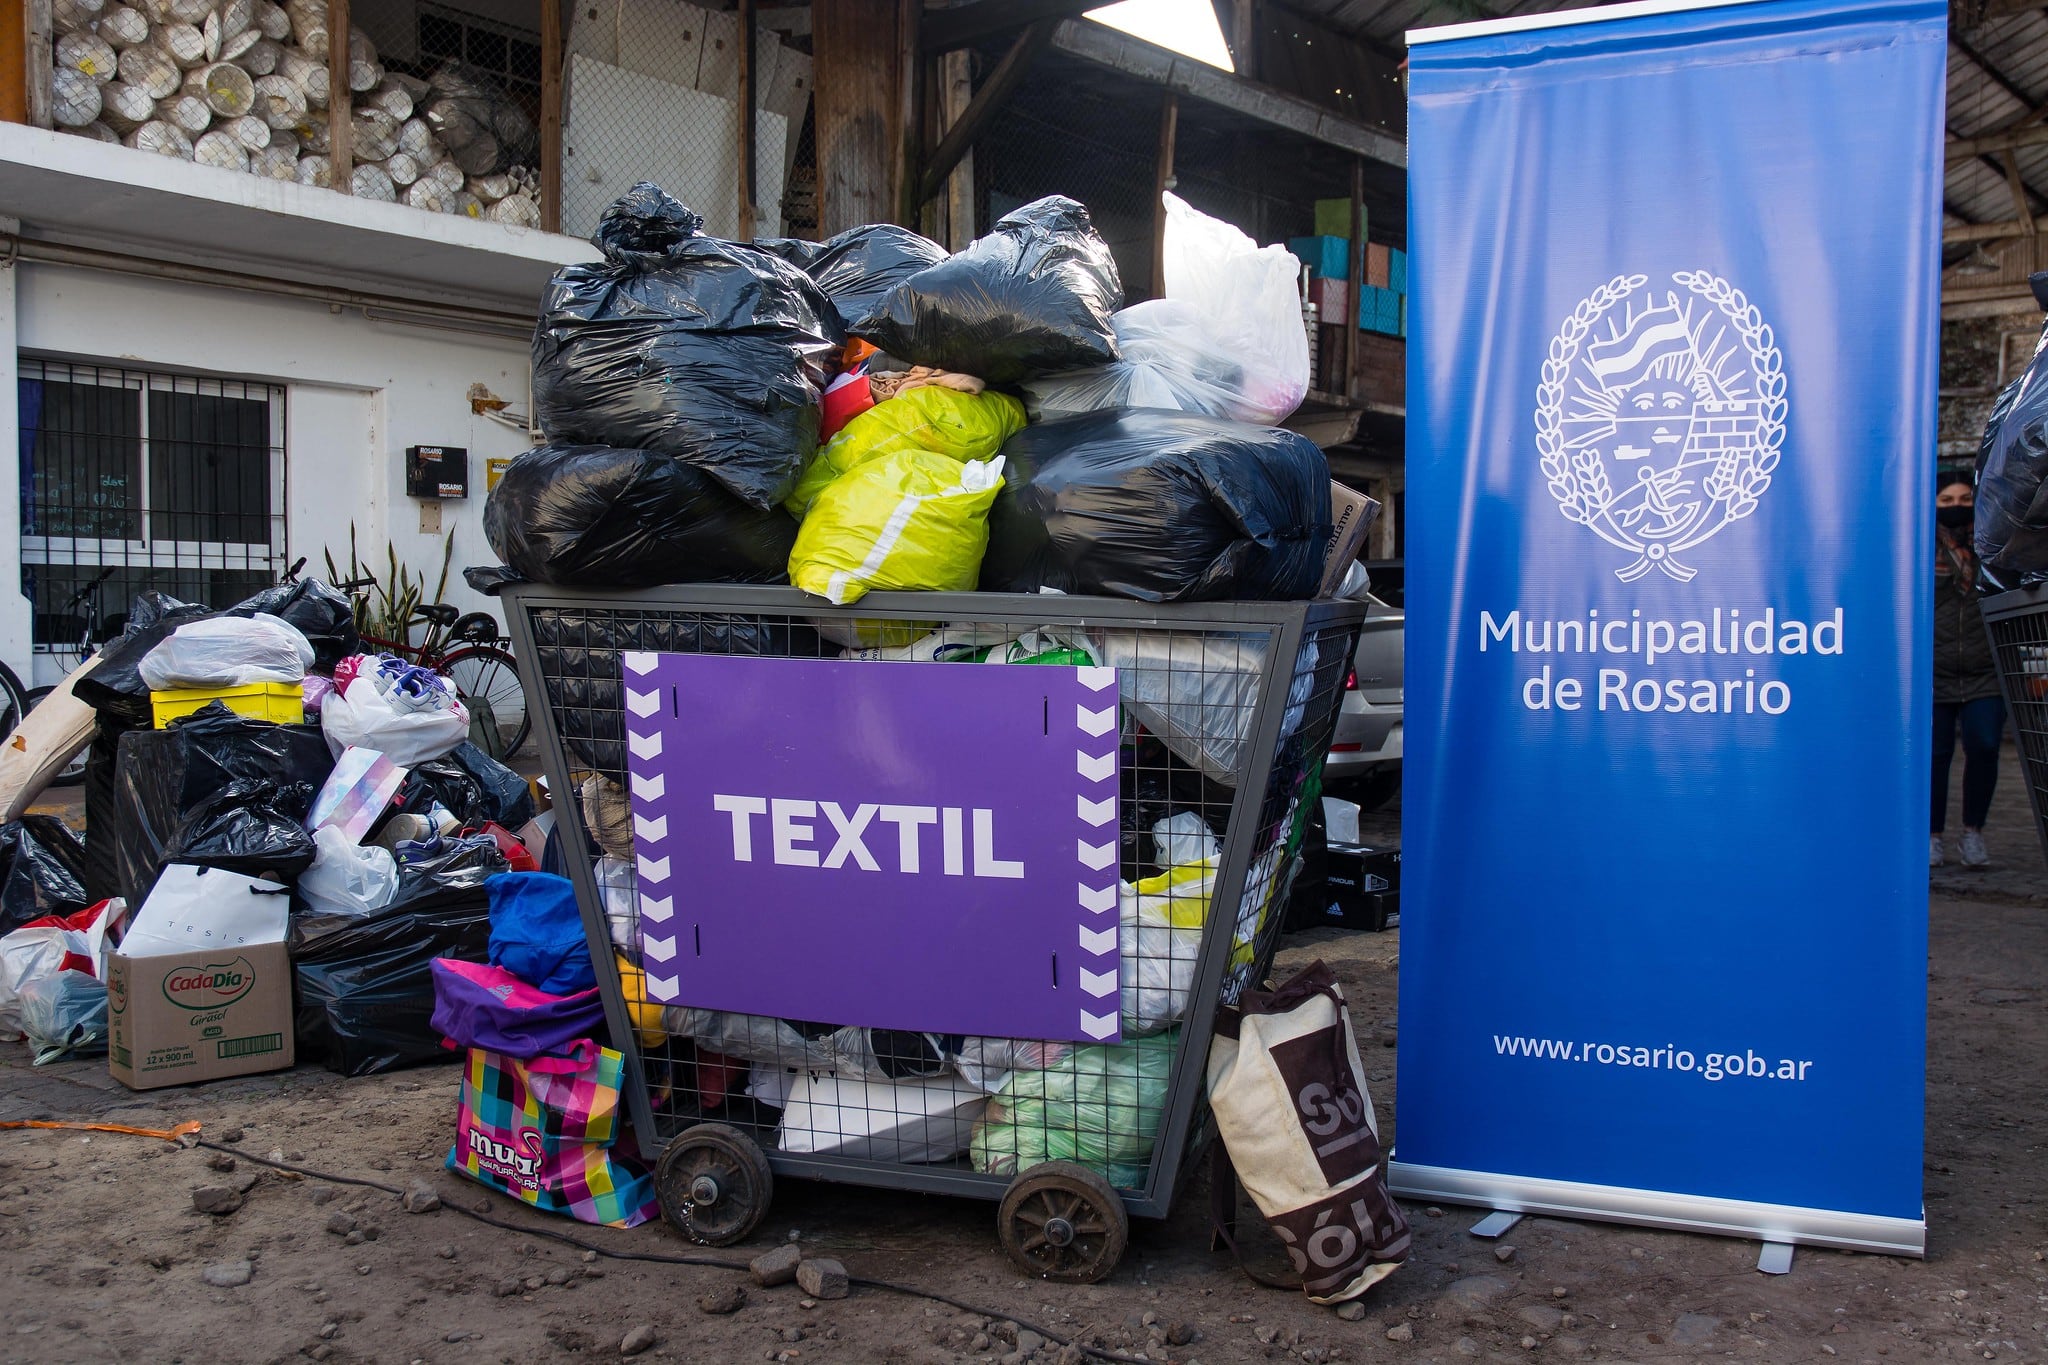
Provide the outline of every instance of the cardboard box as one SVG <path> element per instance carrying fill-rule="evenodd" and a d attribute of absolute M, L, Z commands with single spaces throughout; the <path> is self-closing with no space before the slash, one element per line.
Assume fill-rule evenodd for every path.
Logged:
<path fill-rule="evenodd" d="M 1360 291 L 1358 325 L 1361 330 L 1389 336 L 1398 335 L 1400 330 L 1400 296 L 1390 289 L 1369 285 Z"/>
<path fill-rule="evenodd" d="M 1350 239 L 1352 235 L 1352 201 L 1347 197 L 1315 200 L 1315 230 L 1318 235 Z M 1359 236 L 1365 235 L 1367 213 L 1361 205 Z"/>
<path fill-rule="evenodd" d="M 1391 249 L 1384 244 L 1368 243 L 1365 249 L 1365 281 L 1368 285 L 1384 288 L 1390 287 Z"/>
<path fill-rule="evenodd" d="M 1331 491 L 1335 534 L 1325 563 L 1318 597 L 1330 597 L 1341 584 L 1349 565 L 1357 558 L 1371 526 L 1379 514 L 1380 504 L 1374 499 L 1333 481 Z"/>
<path fill-rule="evenodd" d="M 1289 239 L 1288 249 L 1307 265 L 1315 276 L 1342 280 L 1348 278 L 1350 262 L 1350 242 L 1343 237 L 1322 235 Z"/>
<path fill-rule="evenodd" d="M 1317 306 L 1319 319 L 1326 321 L 1339 321 L 1351 315 L 1349 280 L 1317 277 L 1310 280 L 1309 299 Z"/>
<path fill-rule="evenodd" d="M 294 1062 L 291 964 L 286 944 L 279 942 L 132 958 L 117 950 L 109 959 L 110 1074 L 133 1090 L 143 1090 L 290 1068 Z"/>

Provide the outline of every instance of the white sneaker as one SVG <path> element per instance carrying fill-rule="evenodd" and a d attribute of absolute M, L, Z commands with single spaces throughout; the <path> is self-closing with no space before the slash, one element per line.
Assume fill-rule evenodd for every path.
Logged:
<path fill-rule="evenodd" d="M 1960 837 L 1960 848 L 1961 862 L 1965 867 L 1980 868 L 1989 866 L 1991 862 L 1990 856 L 1980 833 L 1966 829 Z"/>
<path fill-rule="evenodd" d="M 1946 849 L 1941 835 L 1932 835 L 1930 843 L 1930 868 L 1937 868 L 1943 866 L 1946 861 Z"/>

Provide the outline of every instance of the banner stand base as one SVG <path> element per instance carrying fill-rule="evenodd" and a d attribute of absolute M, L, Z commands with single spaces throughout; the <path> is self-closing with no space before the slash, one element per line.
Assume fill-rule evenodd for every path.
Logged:
<path fill-rule="evenodd" d="M 1820 1246 L 1916 1258 L 1925 1257 L 1926 1220 L 1836 1211 L 1437 1167 L 1404 1162 L 1396 1156 L 1389 1164 L 1388 1179 L 1392 1193 L 1402 1198 L 1483 1207 L 1502 1215 L 1541 1215 L 1755 1239 L 1783 1245 L 1788 1269 L 1790 1248 L 1795 1245 Z"/>
<path fill-rule="evenodd" d="M 1794 1255 L 1794 1246 L 1788 1242 L 1766 1240 L 1760 1247 L 1756 1269 L 1761 1273 L 1771 1275 L 1783 1275 L 1791 1273 Z"/>
<path fill-rule="evenodd" d="M 1497 1239 L 1505 1234 L 1522 1219 L 1523 1214 L 1519 1212 L 1497 1210 L 1488 1214 L 1469 1230 L 1469 1235 L 1485 1239 Z"/>

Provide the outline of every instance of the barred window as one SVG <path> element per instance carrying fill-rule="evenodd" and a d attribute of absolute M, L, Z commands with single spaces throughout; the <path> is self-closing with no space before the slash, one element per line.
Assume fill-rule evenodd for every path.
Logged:
<path fill-rule="evenodd" d="M 89 362 L 23 358 L 19 365 L 20 467 L 23 590 L 34 606 L 33 641 L 39 653 L 76 654 L 88 633 L 96 643 L 119 631 L 132 596 L 153 589 L 186 600 L 222 607 L 276 581 L 284 543 L 285 391 L 262 383 L 135 370 Z"/>

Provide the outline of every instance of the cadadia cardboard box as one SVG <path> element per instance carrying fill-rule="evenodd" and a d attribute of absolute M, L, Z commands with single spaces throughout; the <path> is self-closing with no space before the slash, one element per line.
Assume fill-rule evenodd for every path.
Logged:
<path fill-rule="evenodd" d="M 109 960 L 110 1074 L 136 1091 L 290 1068 L 294 1061 L 291 964 L 286 944 L 277 942 L 220 950 L 137 957 L 116 951 Z"/>
<path fill-rule="evenodd" d="M 111 1074 L 133 1090 L 185 1084 L 286 1068 L 293 1064 L 292 971 L 286 940 L 289 888 L 217 868 L 174 865 L 164 868 L 107 967 Z"/>

